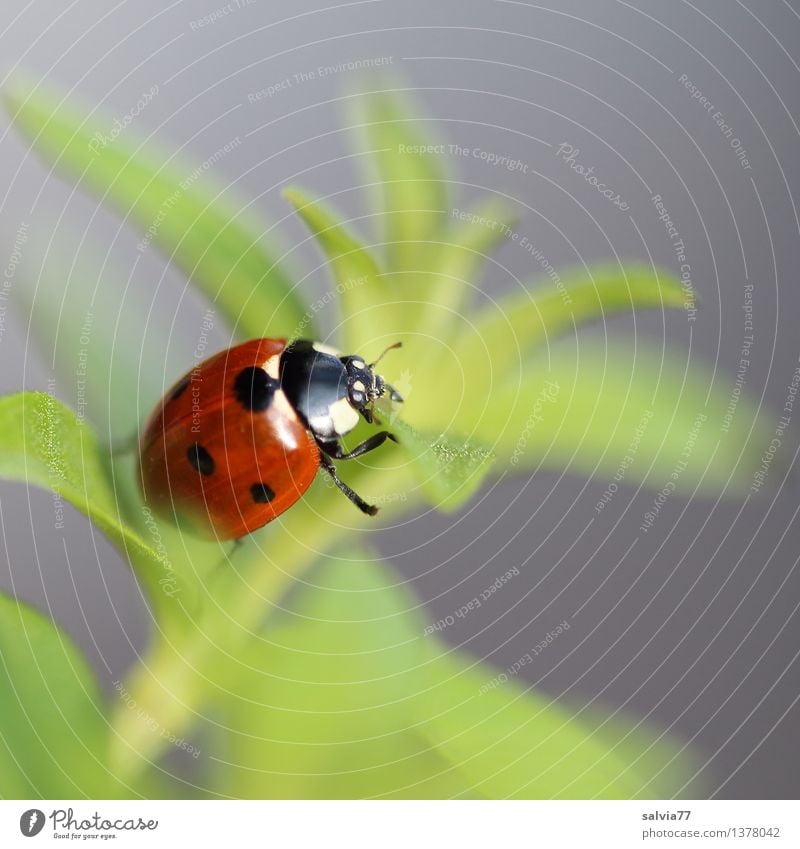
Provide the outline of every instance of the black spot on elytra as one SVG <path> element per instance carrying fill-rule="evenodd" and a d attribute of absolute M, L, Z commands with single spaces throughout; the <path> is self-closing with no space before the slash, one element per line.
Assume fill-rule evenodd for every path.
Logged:
<path fill-rule="evenodd" d="M 275 496 L 274 491 L 267 485 L 262 482 L 251 485 L 250 491 L 253 501 L 259 504 L 267 503 L 273 500 Z"/>
<path fill-rule="evenodd" d="M 265 410 L 270 406 L 274 393 L 279 387 L 279 382 L 269 376 L 263 368 L 253 366 L 243 369 L 237 376 L 234 383 L 234 389 L 237 399 L 245 409 L 254 412 L 260 412 Z"/>
<path fill-rule="evenodd" d="M 190 382 L 190 378 L 186 377 L 177 385 L 170 396 L 170 400 L 174 401 L 178 399 L 185 391 L 188 387 Z"/>
<path fill-rule="evenodd" d="M 215 462 L 207 450 L 200 443 L 195 443 L 187 449 L 187 457 L 188 461 L 193 468 L 201 474 L 207 476 L 213 474 L 215 467 Z"/>

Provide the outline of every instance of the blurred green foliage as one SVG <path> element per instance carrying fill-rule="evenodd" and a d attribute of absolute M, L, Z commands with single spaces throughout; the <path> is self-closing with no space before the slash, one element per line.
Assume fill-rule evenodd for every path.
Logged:
<path fill-rule="evenodd" d="M 0 419 L 5 437 L 1 476 L 52 490 L 80 510 L 123 551 L 149 602 L 153 623 L 150 645 L 116 696 L 102 700 L 82 657 L 54 622 L 10 599 L 0 596 L 0 795 L 7 797 L 148 796 L 324 797 L 655 798 L 692 793 L 693 761 L 677 742 L 630 718 L 605 718 L 553 702 L 516 679 L 486 688 L 499 672 L 423 633 L 419 604 L 380 558 L 357 542 L 360 528 L 375 527 L 334 490 L 318 482 L 298 505 L 236 552 L 235 568 L 219 568 L 221 547 L 191 539 L 143 512 L 134 481 L 134 460 L 113 456 L 96 435 L 146 411 L 177 374 L 165 374 L 164 353 L 119 326 L 123 297 L 114 283 L 71 279 L 67 308 L 75 319 L 91 309 L 95 326 L 85 421 L 46 394 L 22 393 L 0 400 Z M 512 221 L 507 202 L 493 198 L 475 207 L 475 218 L 454 219 L 450 184 L 437 156 L 402 156 L 402 147 L 425 142 L 412 103 L 384 94 L 358 97 L 354 113 L 369 159 L 369 177 L 379 189 L 376 233 L 358 236 L 334 210 L 295 187 L 284 193 L 316 239 L 336 285 L 341 349 L 369 353 L 402 338 L 404 355 L 385 359 L 385 376 L 407 394 L 402 421 L 393 422 L 401 442 L 345 469 L 348 482 L 368 496 L 383 492 L 399 496 L 381 514 L 394 519 L 425 504 L 457 511 L 490 474 L 530 474 L 532 469 L 614 470 L 645 410 L 652 416 L 627 481 L 660 484 L 683 449 L 698 412 L 721 418 L 728 401 L 677 355 L 649 349 L 641 339 L 604 345 L 589 336 L 577 350 L 558 338 L 590 321 L 643 308 L 682 308 L 681 285 L 669 272 L 635 263 L 562 273 L 562 290 L 535 283 L 475 307 L 475 281 L 503 229 L 479 223 Z M 112 206 L 181 268 L 198 291 L 213 300 L 238 338 L 315 332 L 303 297 L 266 247 L 271 229 L 205 173 L 187 182 L 192 167 L 156 147 L 121 138 L 97 151 L 90 143 L 99 126 L 93 112 L 40 87 L 15 83 L 3 93 L 14 123 L 46 161 Z M 687 467 L 677 489 L 739 494 L 756 462 L 745 427 L 736 425 L 715 452 L 699 433 L 703 464 Z M 60 339 L 56 367 L 74 371 L 79 334 L 59 327 L 66 317 L 50 297 L 64 281 L 40 279 L 21 295 L 43 351 Z M 188 785 L 163 760 L 175 740 L 194 739 L 201 749 Z M 125 300 L 126 321 L 137 321 L 136 308 Z"/>

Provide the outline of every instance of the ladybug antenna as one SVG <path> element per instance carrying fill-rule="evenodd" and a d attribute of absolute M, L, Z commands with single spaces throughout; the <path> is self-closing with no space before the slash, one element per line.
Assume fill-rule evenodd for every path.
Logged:
<path fill-rule="evenodd" d="M 385 355 L 385 354 L 391 350 L 401 348 L 403 342 L 399 341 L 387 347 L 379 356 L 375 361 L 369 364 L 369 368 L 371 369 L 375 367 Z"/>

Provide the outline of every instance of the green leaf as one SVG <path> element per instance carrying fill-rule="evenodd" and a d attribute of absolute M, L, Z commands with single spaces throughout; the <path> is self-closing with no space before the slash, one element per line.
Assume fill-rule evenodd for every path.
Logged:
<path fill-rule="evenodd" d="M 237 682 L 222 708 L 226 732 L 221 742 L 224 766 L 217 778 L 219 791 L 247 798 L 414 798 L 447 797 L 469 793 L 469 786 L 452 766 L 424 740 L 409 715 L 409 702 L 414 696 L 422 654 L 421 627 L 407 597 L 362 550 L 348 550 L 342 559 L 314 572 L 291 609 L 247 651 L 232 679 Z"/>
<path fill-rule="evenodd" d="M 446 236 L 447 242 L 438 260 L 438 269 L 452 278 L 473 282 L 492 250 L 502 243 L 512 229 L 517 217 L 506 197 L 492 195 L 480 198 L 466 210 L 454 209 Z M 473 289 L 462 288 L 471 294 Z"/>
<path fill-rule="evenodd" d="M 620 480 L 635 485 L 644 481 L 650 488 L 690 495 L 697 486 L 700 495 L 740 494 L 748 489 L 770 439 L 770 428 L 751 401 L 742 394 L 727 432 L 722 431 L 731 398 L 732 383 L 726 386 L 706 369 L 691 363 L 681 366 L 676 357 L 667 358 L 640 343 L 628 345 L 591 338 L 577 344 L 563 342 L 549 350 L 548 356 L 529 361 L 520 383 L 503 387 L 491 395 L 491 403 L 475 422 L 464 421 L 469 432 L 491 444 L 498 455 L 497 470 L 510 472 L 543 468 L 596 476 L 607 483 L 622 469 Z"/>
<path fill-rule="evenodd" d="M 435 273 L 432 279 L 426 279 L 427 289 L 425 296 L 429 303 L 424 324 L 417 332 L 436 335 L 452 335 L 458 326 L 454 314 L 464 311 L 477 292 L 477 280 L 490 252 L 511 232 L 515 217 L 505 197 L 489 196 L 481 199 L 466 210 L 453 209 L 449 228 L 442 238 L 441 250 L 432 269 Z"/>
<path fill-rule="evenodd" d="M 56 522 L 64 522 L 64 502 L 70 503 L 86 516 L 128 557 L 145 586 L 154 605 L 161 611 L 176 611 L 179 600 L 176 589 L 189 590 L 188 585 L 169 560 L 130 528 L 120 515 L 114 494 L 108 483 L 106 453 L 93 434 L 74 413 L 46 393 L 24 392 L 0 398 L 0 429 L 4 436 L 3 450 L 0 456 L 0 477 L 55 491 L 54 516 Z"/>
<path fill-rule="evenodd" d="M 636 776 L 639 787 L 636 796 L 643 799 L 673 797 L 692 799 L 705 798 L 708 791 L 699 775 L 702 766 L 695 752 L 675 734 L 658 729 L 648 720 L 638 720 L 630 713 L 624 710 L 612 713 L 593 704 L 579 709 L 581 722 L 600 741 L 630 767 L 630 771 Z"/>
<path fill-rule="evenodd" d="M 498 672 L 447 649 L 425 633 L 418 603 L 386 568 L 362 551 L 347 550 L 341 560 L 328 560 L 295 597 L 290 609 L 263 636 L 231 669 L 233 685 L 221 708 L 224 733 L 217 741 L 223 766 L 218 788 L 251 798 L 296 797 L 313 798 L 410 797 L 414 798 L 487 797 L 552 798 L 633 797 L 646 785 L 656 798 L 674 794 L 685 774 L 677 757 L 671 774 L 659 780 L 650 770 L 678 753 L 664 740 L 662 758 L 654 762 L 639 756 L 655 741 L 617 719 L 618 734 L 603 737 L 595 716 L 585 725 L 565 708 L 511 680 L 493 689 L 485 686 Z M 637 745 L 626 748 L 619 742 L 624 728 L 629 736 L 638 734 Z"/>
<path fill-rule="evenodd" d="M 385 286 L 381 285 L 382 272 L 372 254 L 345 228 L 337 214 L 318 201 L 311 198 L 298 188 L 289 186 L 282 194 L 292 205 L 316 239 L 318 245 L 328 260 L 336 286 L 336 293 L 340 295 L 343 317 L 352 317 L 360 323 L 366 319 L 362 313 L 386 294 Z"/>
<path fill-rule="evenodd" d="M 97 688 L 83 656 L 53 622 L 27 606 L 0 594 L 0 796 L 7 799 L 112 798 L 119 794 L 119 787 L 104 766 L 106 725 Z"/>
<path fill-rule="evenodd" d="M 402 336 L 408 338 L 409 329 L 415 331 L 414 341 L 418 348 L 425 337 L 416 332 L 420 325 L 420 317 L 428 307 L 427 292 L 419 290 L 422 285 L 430 289 L 432 275 L 392 275 L 382 272 L 371 251 L 353 236 L 341 221 L 337 213 L 294 188 L 285 190 L 285 196 L 297 211 L 315 237 L 330 265 L 335 285 L 319 302 L 323 305 L 331 301 L 334 292 L 341 297 L 341 310 L 336 322 L 346 350 L 368 356 L 367 351 L 379 352 L 381 346 L 395 341 Z"/>
<path fill-rule="evenodd" d="M 31 337 L 52 369 L 60 393 L 102 438 L 101 443 L 126 444 L 135 439 L 140 425 L 175 379 L 186 370 L 200 333 L 207 333 L 205 319 L 182 341 L 170 311 L 153 310 L 143 290 L 119 285 L 107 263 L 101 263 L 91 244 L 76 256 L 69 246 L 69 235 L 75 235 L 74 245 L 81 241 L 64 221 L 58 229 L 40 221 L 25 248 L 17 275 L 22 284 L 13 288 L 15 306 L 25 312 L 35 331 Z M 120 522 L 147 539 L 151 539 L 177 574 L 196 574 L 216 565 L 223 555 L 219 545 L 182 534 L 171 521 L 163 521 L 143 509 L 137 480 L 138 460 L 135 452 L 124 456 L 114 452 L 113 485 Z M 41 244 L 40 231 L 48 232 L 46 250 Z M 140 328 L 136 334 L 122 331 L 129 326 Z M 161 588 L 173 586 L 167 579 Z"/>
<path fill-rule="evenodd" d="M 178 374 L 187 369 L 187 362 L 181 363 L 175 342 L 174 317 L 169 311 L 154 310 L 142 290 L 124 286 L 124 277 L 115 280 L 114 269 L 102 260 L 99 246 L 88 244 L 76 253 L 76 248 L 81 242 L 82 234 L 63 221 L 59 224 L 46 218 L 38 224 L 26 247 L 16 275 L 22 284 L 13 288 L 11 296 L 17 308 L 33 328 L 31 339 L 52 371 L 69 404 L 111 441 L 118 442 L 134 438 L 139 425 Z M 183 353 L 189 360 L 196 340 Z M 136 333 L 123 331 L 131 327 L 138 328 Z"/>
<path fill-rule="evenodd" d="M 314 563 L 339 540 L 353 538 L 353 533 L 376 527 L 376 519 L 363 515 L 332 485 L 320 478 L 285 516 L 257 532 L 252 541 L 237 548 L 230 565 L 220 565 L 205 577 L 209 599 L 193 619 L 193 625 L 176 634 L 160 632 L 150 647 L 144 662 L 134 667 L 126 685 L 143 713 L 118 710 L 113 718 L 115 732 L 110 759 L 115 768 L 129 780 L 136 780 L 137 775 L 150 769 L 166 746 L 164 739 L 147 719 L 151 717 L 176 736 L 188 735 L 199 710 L 225 696 L 229 689 L 240 685 L 227 678 L 234 658 L 242 657 L 266 618 L 282 607 L 285 595 Z M 415 504 L 407 495 L 410 476 L 405 466 L 382 470 L 375 496 L 389 495 L 384 515 L 393 515 Z M 348 480 L 359 493 L 372 500 L 374 496 L 364 484 L 370 477 L 368 467 L 355 463 L 356 468 L 348 473 Z"/>
<path fill-rule="evenodd" d="M 619 265 L 597 265 L 589 270 L 568 271 L 555 282 L 549 280 L 531 291 L 517 293 L 501 298 L 475 315 L 454 343 L 454 357 L 463 372 L 475 380 L 476 371 L 486 375 L 487 358 L 491 358 L 491 367 L 495 375 L 502 375 L 507 369 L 516 369 L 532 350 L 553 342 L 563 333 L 592 320 L 601 320 L 615 313 L 623 313 L 645 308 L 681 308 L 686 301 L 679 279 L 667 271 L 639 264 Z"/>
<path fill-rule="evenodd" d="M 84 187 L 110 202 L 145 234 L 138 248 L 145 252 L 151 242 L 159 246 L 226 315 L 244 336 L 287 335 L 305 316 L 290 278 L 280 268 L 262 243 L 266 228 L 241 211 L 243 204 L 208 176 L 206 162 L 196 167 L 180 163 L 175 156 L 161 152 L 156 144 L 134 142 L 132 129 L 102 147 L 99 142 L 113 122 L 92 117 L 93 110 L 65 101 L 56 93 L 40 85 L 26 85 L 18 79 L 3 90 L 3 99 L 17 126 L 44 158 Z M 218 159 L 234 150 L 242 141 L 235 138 L 212 156 Z"/>
<path fill-rule="evenodd" d="M 494 456 L 493 452 L 474 444 L 461 443 L 442 434 L 434 438 L 426 437 L 398 419 L 393 424 L 393 429 L 398 437 L 400 446 L 414 470 L 417 480 L 428 500 L 439 510 L 454 511 L 464 504 L 477 490 L 490 470 Z"/>
<path fill-rule="evenodd" d="M 458 324 L 461 330 L 451 329 L 456 338 L 448 344 L 439 340 L 443 333 L 422 337 L 412 334 L 404 355 L 412 365 L 409 380 L 414 387 L 404 408 L 404 417 L 420 430 L 432 432 L 442 428 L 442 411 L 447 411 L 448 432 L 455 426 L 459 434 L 470 435 L 480 419 L 496 427 L 498 416 L 502 419 L 509 392 L 513 396 L 535 366 L 530 364 L 531 356 L 538 350 L 554 344 L 561 335 L 577 328 L 585 322 L 644 307 L 677 306 L 683 303 L 679 282 L 668 273 L 634 265 L 629 267 L 602 266 L 585 273 L 571 273 L 563 277 L 563 292 L 551 291 L 546 283 L 530 291 L 501 297 L 492 305 L 472 314 L 466 313 Z M 488 446 L 493 445 L 497 435 L 482 427 L 480 439 Z M 436 369 L 426 364 L 435 360 Z"/>
<path fill-rule="evenodd" d="M 590 799 L 669 798 L 679 793 L 691 774 L 689 759 L 680 760 L 676 746 L 668 740 L 656 746 L 653 739 L 645 746 L 646 732 L 637 731 L 636 745 L 622 746 L 617 737 L 596 732 L 594 716 L 585 725 L 582 717 L 534 690 L 512 675 L 481 664 L 470 664 L 456 652 L 440 652 L 426 669 L 428 685 L 422 700 L 428 719 L 421 727 L 428 739 L 469 777 L 475 791 L 490 798 L 539 799 Z M 668 761 L 672 760 L 671 772 L 659 772 Z M 616 725 L 620 729 L 626 724 L 619 718 Z M 650 746 L 651 757 L 643 757 Z"/>
<path fill-rule="evenodd" d="M 428 133 L 419 132 L 420 119 L 415 116 L 413 106 L 396 91 L 385 91 L 356 98 L 354 121 L 363 133 L 361 149 L 370 154 L 370 178 L 378 183 L 382 194 L 383 228 L 387 249 L 387 267 L 393 271 L 428 270 L 431 258 L 438 254 L 437 238 L 444 232 L 446 219 L 450 212 L 446 176 L 443 164 L 445 155 L 440 148 L 430 148 L 432 141 Z"/>

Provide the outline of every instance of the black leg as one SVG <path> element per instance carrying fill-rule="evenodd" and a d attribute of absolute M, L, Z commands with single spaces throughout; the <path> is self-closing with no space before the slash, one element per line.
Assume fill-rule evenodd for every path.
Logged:
<path fill-rule="evenodd" d="M 344 495 L 363 512 L 368 515 L 373 516 L 377 514 L 378 510 L 376 506 L 368 504 L 359 496 L 346 484 L 338 478 L 336 471 L 332 463 L 325 453 L 320 453 L 320 458 L 321 464 Z"/>
<path fill-rule="evenodd" d="M 358 445 L 349 452 L 344 453 L 342 447 L 338 442 L 324 442 L 320 441 L 317 443 L 319 447 L 324 453 L 337 460 L 347 460 L 356 458 L 365 454 L 375 449 L 384 443 L 388 439 L 397 442 L 396 437 L 387 431 L 381 431 Z"/>

